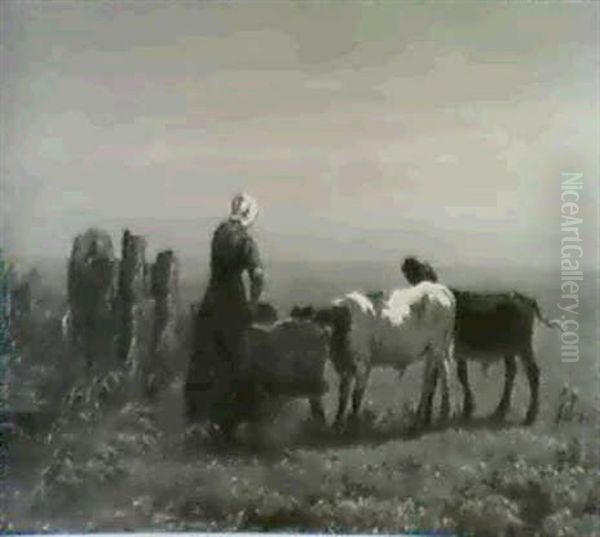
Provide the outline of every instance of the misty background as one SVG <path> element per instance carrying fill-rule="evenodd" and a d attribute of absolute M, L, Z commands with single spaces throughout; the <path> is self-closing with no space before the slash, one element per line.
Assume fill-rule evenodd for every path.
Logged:
<path fill-rule="evenodd" d="M 2 247 L 16 263 L 51 263 L 63 269 L 74 236 L 92 225 L 111 231 L 116 248 L 123 228 L 148 236 L 150 253 L 173 247 L 183 262 L 184 274 L 195 276 L 205 270 L 211 229 L 227 214 L 230 196 L 244 190 L 257 197 L 262 211 L 256 231 L 266 263 L 381 262 L 397 278 L 397 262 L 408 253 L 422 255 L 438 265 L 531 267 L 560 269 L 560 184 L 562 172 L 584 173 L 580 210 L 587 243 L 584 262 L 592 267 L 597 261 L 599 128 L 598 5 L 592 2 L 541 3 L 293 2 L 93 2 L 4 0 L 0 5 L 1 116 L 0 139 Z"/>

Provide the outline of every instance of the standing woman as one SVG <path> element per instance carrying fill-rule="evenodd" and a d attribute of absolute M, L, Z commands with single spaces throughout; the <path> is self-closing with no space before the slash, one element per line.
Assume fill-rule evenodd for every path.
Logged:
<path fill-rule="evenodd" d="M 240 396 L 248 395 L 240 392 L 250 387 L 243 384 L 240 373 L 246 359 L 245 331 L 251 320 L 253 310 L 260 298 L 264 285 L 264 272 L 256 242 L 249 232 L 258 215 L 259 210 L 256 201 L 248 194 L 239 194 L 232 198 L 229 217 L 218 225 L 213 234 L 211 245 L 210 267 L 211 271 L 210 280 L 198 313 L 195 348 L 190 373 L 186 387 L 186 399 L 190 398 L 190 392 L 198 388 L 199 377 L 207 378 L 208 368 L 213 370 L 212 388 L 216 396 L 212 403 L 211 420 L 218 424 L 225 434 L 229 433 L 237 420 L 237 411 Z M 210 360 L 214 359 L 214 364 L 196 357 L 199 347 L 204 349 L 211 348 Z M 244 289 L 243 273 L 248 273 L 250 283 L 249 290 Z M 188 415 L 193 412 L 188 403 Z"/>

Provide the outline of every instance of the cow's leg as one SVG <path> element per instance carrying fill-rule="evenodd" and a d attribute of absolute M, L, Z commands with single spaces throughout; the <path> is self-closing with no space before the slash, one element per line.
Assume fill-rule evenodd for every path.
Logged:
<path fill-rule="evenodd" d="M 431 417 L 433 409 L 433 403 L 437 386 L 439 376 L 439 372 L 437 367 L 433 366 L 430 373 L 430 378 L 428 392 L 425 398 L 424 408 L 422 411 L 424 418 L 423 425 L 428 425 L 431 421 Z"/>
<path fill-rule="evenodd" d="M 450 369 L 448 360 L 442 360 L 439 367 L 441 380 L 442 397 L 441 404 L 440 419 L 442 423 L 447 423 L 450 416 L 450 389 L 449 385 Z"/>
<path fill-rule="evenodd" d="M 421 393 L 421 397 L 417 412 L 416 421 L 416 426 L 425 426 L 429 424 L 431 420 L 431 412 L 433 392 L 435 391 L 435 386 L 437 379 L 436 363 L 430 350 L 427 354 L 425 362 L 425 370 L 423 376 L 422 388 Z"/>
<path fill-rule="evenodd" d="M 353 377 L 353 373 L 349 371 L 345 371 L 340 374 L 340 379 L 338 401 L 338 407 L 334 424 L 334 427 L 338 428 L 342 426 L 348 403 L 351 382 Z"/>
<path fill-rule="evenodd" d="M 461 384 L 463 392 L 463 404 L 462 411 L 463 419 L 467 420 L 470 418 L 474 410 L 474 401 L 473 394 L 470 387 L 468 377 L 468 365 L 467 360 L 463 357 L 457 357 L 457 375 Z"/>
<path fill-rule="evenodd" d="M 318 396 L 313 397 L 309 398 L 310 407 L 311 411 L 311 415 L 313 419 L 317 424 L 321 425 L 325 425 L 326 421 L 325 413 L 323 405 L 322 397 Z"/>
<path fill-rule="evenodd" d="M 498 420 L 502 420 L 510 407 L 511 399 L 516 371 L 516 361 L 514 356 L 510 354 L 506 354 L 504 357 L 505 367 L 505 383 L 503 393 L 499 403 L 493 414 L 493 417 Z"/>
<path fill-rule="evenodd" d="M 352 398 L 352 412 L 351 416 L 352 420 L 358 420 L 359 413 L 370 374 L 371 368 L 369 364 L 363 364 L 359 365 L 355 374 L 355 383 Z"/>
<path fill-rule="evenodd" d="M 398 375 L 398 380 L 400 381 L 403 377 L 405 373 L 406 369 L 406 366 L 399 366 L 396 368 Z"/>
<path fill-rule="evenodd" d="M 540 373 L 531 344 L 529 344 L 520 355 L 521 359 L 526 371 L 530 387 L 530 402 L 524 423 L 526 425 L 531 425 L 536 420 L 539 408 L 539 381 Z"/>
<path fill-rule="evenodd" d="M 450 413 L 449 375 L 449 363 L 445 360 L 434 359 L 434 365 L 432 369 L 429 393 L 427 394 L 424 413 L 425 419 L 425 425 L 430 424 L 433 411 L 433 404 L 438 382 L 440 380 L 442 393 L 441 400 L 441 404 L 440 419 L 442 423 L 446 423 L 449 419 Z"/>

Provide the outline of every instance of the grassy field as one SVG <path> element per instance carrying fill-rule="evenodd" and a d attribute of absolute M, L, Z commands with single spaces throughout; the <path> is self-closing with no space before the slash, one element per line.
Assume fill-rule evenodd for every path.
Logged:
<path fill-rule="evenodd" d="M 3 493 L 3 530 L 164 530 L 353 531 L 386 532 L 445 530 L 463 535 L 491 536 L 530 535 L 551 536 L 600 535 L 600 471 L 597 339 L 596 298 L 590 290 L 582 295 L 580 360 L 576 363 L 561 363 L 559 333 L 540 326 L 534 342 L 542 372 L 540 420 L 531 428 L 520 427 L 530 394 L 519 366 L 512 409 L 504 426 L 493 426 L 484 419 L 499 399 L 505 374 L 500 363 L 486 373 L 471 365 L 471 380 L 476 396 L 478 415 L 469 427 L 454 421 L 448 426 L 410 435 L 407 428 L 420 385 L 420 365 L 413 366 L 400 381 L 387 370 L 376 370 L 371 379 L 361 425 L 342 433 L 314 430 L 307 421 L 308 407 L 306 401 L 293 401 L 279 410 L 269 425 L 258 432 L 241 430 L 239 444 L 225 451 L 212 446 L 201 428 L 185 428 L 181 415 L 181 377 L 177 379 L 153 408 L 132 401 L 117 378 L 111 386 L 111 400 L 104 404 L 99 392 L 88 390 L 79 402 L 71 405 L 51 432 L 32 434 L 17 430 L 9 436 L 8 465 Z M 324 267 L 316 273 L 279 276 L 271 290 L 272 299 L 285 310 L 301 295 L 304 302 L 317 302 L 367 281 L 370 287 L 390 287 L 396 277 L 392 271 L 343 273 Z M 550 317 L 557 317 L 559 280 L 554 274 L 531 275 L 503 272 L 503 279 L 455 269 L 445 278 L 454 285 L 475 288 L 517 288 L 535 295 Z M 579 398 L 571 414 L 555 424 L 564 386 L 578 390 Z M 330 420 L 335 407 L 336 379 L 328 368 L 331 391 L 325 398 Z M 460 391 L 453 371 L 453 408 L 459 410 Z"/>

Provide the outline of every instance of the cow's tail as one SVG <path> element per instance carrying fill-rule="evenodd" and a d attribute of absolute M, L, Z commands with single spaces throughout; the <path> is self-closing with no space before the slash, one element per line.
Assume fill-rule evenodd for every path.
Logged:
<path fill-rule="evenodd" d="M 554 320 L 550 319 L 544 315 L 541 311 L 537 302 L 537 300 L 530 298 L 529 300 L 533 308 L 535 314 L 538 320 L 542 322 L 545 325 L 550 328 L 557 328 L 562 330 L 562 323 L 558 320 Z"/>

